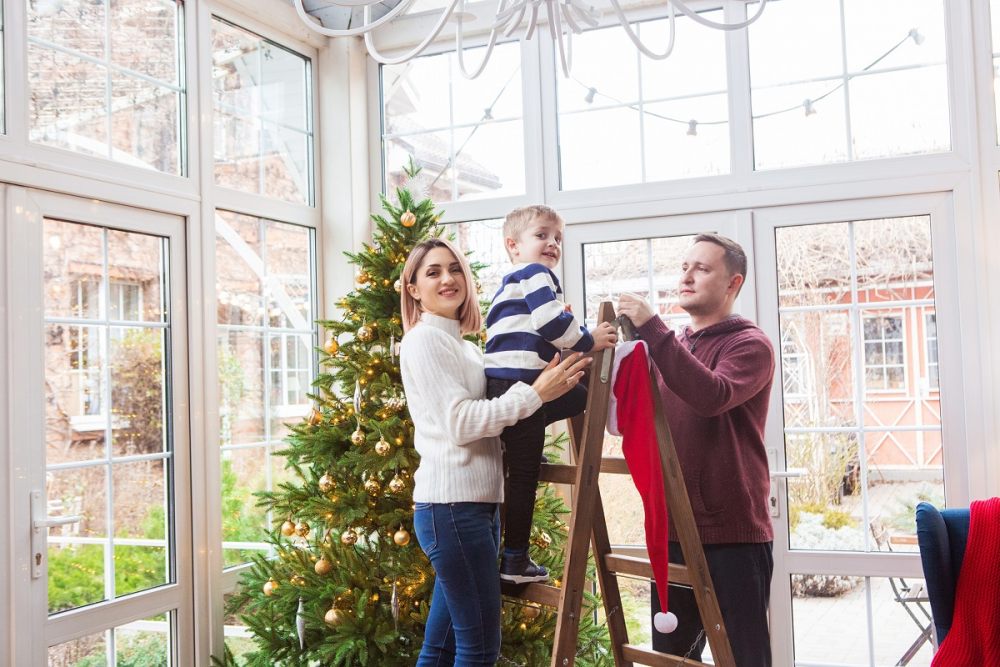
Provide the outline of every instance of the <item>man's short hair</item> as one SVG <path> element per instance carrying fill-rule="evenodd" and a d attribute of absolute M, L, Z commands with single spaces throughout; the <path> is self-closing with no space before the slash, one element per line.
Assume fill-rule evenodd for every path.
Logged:
<path fill-rule="evenodd" d="M 740 244 L 727 237 L 714 233 L 704 233 L 696 235 L 692 243 L 705 242 L 712 243 L 721 247 L 724 249 L 724 261 L 728 270 L 730 275 L 739 274 L 745 278 L 747 273 L 747 258 L 745 252 Z"/>
<path fill-rule="evenodd" d="M 563 224 L 563 219 L 555 209 L 545 205 L 531 205 L 517 208 L 509 212 L 505 218 L 503 226 L 503 232 L 504 238 L 517 239 L 530 223 L 537 218 L 551 219 Z"/>

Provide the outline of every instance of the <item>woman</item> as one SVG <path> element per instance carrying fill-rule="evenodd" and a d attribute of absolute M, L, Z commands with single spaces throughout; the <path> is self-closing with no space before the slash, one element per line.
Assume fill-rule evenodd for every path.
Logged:
<path fill-rule="evenodd" d="M 499 546 L 499 504 L 503 499 L 502 457 L 498 435 L 505 429 L 576 386 L 590 360 L 577 354 L 559 363 L 556 357 L 531 386 L 519 383 L 497 399 L 487 400 L 483 357 L 478 347 L 461 336 L 481 330 L 481 317 L 468 263 L 446 240 L 433 238 L 414 246 L 403 269 L 401 303 L 404 334 L 401 349 L 401 373 L 410 414 L 415 426 L 414 442 L 422 461 L 414 475 L 415 533 L 435 571 L 436 579 L 418 667 L 448 665 L 465 667 L 494 665 L 499 655 L 501 599 L 497 561 Z"/>

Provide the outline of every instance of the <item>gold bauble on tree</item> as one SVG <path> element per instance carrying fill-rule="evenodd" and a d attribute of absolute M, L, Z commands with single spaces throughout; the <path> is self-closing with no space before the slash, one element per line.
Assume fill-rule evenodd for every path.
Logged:
<path fill-rule="evenodd" d="M 307 537 L 310 531 L 310 526 L 305 521 L 299 521 L 295 526 L 294 530 L 295 534 L 301 537 Z"/>
<path fill-rule="evenodd" d="M 364 487 L 368 494 L 372 496 L 377 496 L 381 492 L 381 488 L 379 482 L 374 478 L 370 478 L 364 483 Z"/>
<path fill-rule="evenodd" d="M 416 217 L 414 213 L 408 210 L 402 214 L 400 218 L 400 222 L 404 227 L 408 228 L 413 226 L 416 222 Z"/>
<path fill-rule="evenodd" d="M 540 607 L 536 604 L 527 604 L 522 609 L 522 613 L 525 618 L 529 619 L 533 619 L 537 618 L 540 614 Z"/>
<path fill-rule="evenodd" d="M 322 422 L 322 414 L 315 408 L 311 410 L 311 411 L 307 419 L 310 425 L 315 426 Z"/>
<path fill-rule="evenodd" d="M 388 485 L 390 492 L 397 494 L 401 493 L 405 488 L 405 482 L 397 473 L 393 478 Z"/>
<path fill-rule="evenodd" d="M 402 285 L 401 280 L 397 279 L 394 284 L 394 289 L 397 293 L 401 293 Z"/>
<path fill-rule="evenodd" d="M 358 541 L 358 536 L 356 532 L 352 529 L 348 529 L 341 534 L 341 540 L 343 544 L 348 545 L 353 545 Z"/>
<path fill-rule="evenodd" d="M 386 456 L 390 453 L 391 449 L 391 445 L 382 436 L 375 446 L 375 450 L 378 455 L 382 456 Z"/>
<path fill-rule="evenodd" d="M 294 534 L 295 530 L 295 524 L 290 520 L 285 520 L 280 527 L 280 531 L 282 535 L 288 537 Z"/>
<path fill-rule="evenodd" d="M 410 539 L 410 533 L 401 526 L 394 534 L 393 539 L 396 545 L 401 546 L 405 546 L 409 543 Z"/>
<path fill-rule="evenodd" d="M 335 481 L 329 473 L 326 473 L 319 478 L 318 484 L 319 490 L 323 493 L 328 493 L 334 489 L 335 485 Z"/>
<path fill-rule="evenodd" d="M 324 349 L 330 356 L 336 355 L 339 349 L 339 343 L 335 337 L 331 337 L 326 343 Z"/>
<path fill-rule="evenodd" d="M 356 276 L 355 280 L 358 285 L 363 285 L 369 282 L 371 278 L 369 274 L 364 271 L 360 271 Z"/>
<path fill-rule="evenodd" d="M 331 571 L 333 566 L 331 562 L 324 557 L 316 561 L 314 565 L 314 570 L 318 575 L 323 576 L 327 574 Z"/>
<path fill-rule="evenodd" d="M 334 627 L 338 625 L 342 622 L 344 614 L 335 608 L 331 608 L 324 614 L 324 621 L 328 626 Z"/>
<path fill-rule="evenodd" d="M 366 325 L 362 325 L 357 331 L 357 338 L 362 342 L 370 342 L 373 337 L 373 333 L 371 328 Z"/>
<path fill-rule="evenodd" d="M 365 440 L 365 435 L 363 431 L 359 427 L 354 431 L 350 437 L 353 444 L 357 446 L 364 444 Z"/>
<path fill-rule="evenodd" d="M 280 587 L 277 581 L 272 578 L 263 584 L 263 592 L 266 596 L 270 596 Z"/>

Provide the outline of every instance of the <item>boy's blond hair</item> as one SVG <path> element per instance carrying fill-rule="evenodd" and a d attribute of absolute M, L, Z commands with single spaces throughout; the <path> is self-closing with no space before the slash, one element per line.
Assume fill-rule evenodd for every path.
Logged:
<path fill-rule="evenodd" d="M 537 218 L 544 218 L 557 221 L 561 225 L 565 224 L 562 218 L 556 210 L 546 205 L 530 205 L 517 208 L 509 212 L 505 218 L 502 231 L 505 239 L 517 239 L 530 223 Z"/>

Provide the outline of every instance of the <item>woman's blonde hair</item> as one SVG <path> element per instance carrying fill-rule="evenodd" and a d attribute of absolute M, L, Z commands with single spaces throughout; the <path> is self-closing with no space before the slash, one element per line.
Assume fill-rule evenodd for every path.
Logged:
<path fill-rule="evenodd" d="M 458 310 L 457 316 L 462 334 L 477 333 L 481 330 L 482 320 L 477 293 L 469 264 L 464 254 L 460 252 L 447 240 L 435 237 L 426 240 L 416 245 L 410 252 L 405 263 L 401 278 L 401 314 L 404 333 L 408 331 L 419 322 L 422 312 L 419 302 L 411 296 L 406 286 L 416 283 L 417 272 L 421 266 L 427 254 L 434 248 L 444 248 L 450 251 L 461 266 L 466 288 L 465 298 Z"/>

